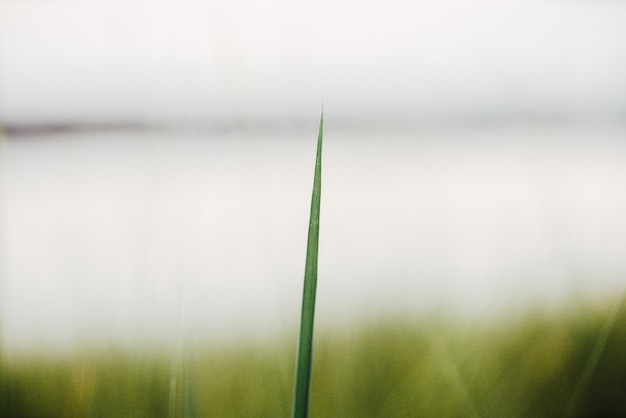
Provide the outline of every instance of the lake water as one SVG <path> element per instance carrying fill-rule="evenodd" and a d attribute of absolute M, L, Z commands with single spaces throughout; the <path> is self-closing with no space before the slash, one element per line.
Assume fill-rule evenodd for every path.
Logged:
<path fill-rule="evenodd" d="M 63 346 L 84 341 L 139 340 L 168 337 L 184 332 L 203 338 L 246 334 L 254 335 L 293 328 L 298 323 L 315 148 L 316 132 L 251 134 L 159 131 L 120 131 L 11 138 L 5 143 L 3 155 L 1 289 L 3 343 L 7 348 L 35 345 Z M 325 133 L 317 317 L 320 326 L 392 314 L 420 315 L 435 312 L 465 315 L 497 314 L 534 305 L 547 306 L 573 298 L 602 299 L 622 293 L 626 285 L 626 130 L 602 128 L 444 130 L 407 133 L 352 133 L 327 129 Z"/>

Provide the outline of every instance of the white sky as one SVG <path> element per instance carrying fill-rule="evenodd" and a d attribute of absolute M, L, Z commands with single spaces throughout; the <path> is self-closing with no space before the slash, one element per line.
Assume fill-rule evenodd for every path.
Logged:
<path fill-rule="evenodd" d="M 426 114 L 489 111 L 538 114 L 547 112 L 626 113 L 626 2 L 571 0 L 381 1 L 323 0 L 307 2 L 235 0 L 221 1 L 183 0 L 0 0 L 0 110 L 8 120 L 64 120 L 80 118 L 145 119 L 177 122 L 207 118 L 238 118 L 250 121 L 265 117 L 290 118 L 318 113 L 322 100 L 335 114 L 363 119 L 376 113 L 385 117 L 409 117 Z"/>

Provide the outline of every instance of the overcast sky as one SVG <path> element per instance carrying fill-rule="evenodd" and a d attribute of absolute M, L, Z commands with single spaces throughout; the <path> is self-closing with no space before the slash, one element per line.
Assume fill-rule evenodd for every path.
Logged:
<path fill-rule="evenodd" d="M 626 112 L 626 1 L 549 0 L 500 0 L 386 1 L 320 0 L 314 2 L 233 0 L 0 0 L 0 113 L 7 121 L 143 120 L 173 123 L 238 119 L 245 121 L 307 119 L 318 113 L 322 100 L 333 114 L 358 121 L 377 116 L 395 119 L 486 115 L 542 116 L 556 114 L 622 117 Z"/>

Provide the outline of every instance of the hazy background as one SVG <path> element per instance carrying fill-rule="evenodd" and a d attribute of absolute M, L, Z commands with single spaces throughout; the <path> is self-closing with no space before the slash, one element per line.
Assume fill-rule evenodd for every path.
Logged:
<path fill-rule="evenodd" d="M 550 0 L 506 1 L 336 1 L 305 2 L 269 1 L 131 1 L 1 0 L 0 37 L 2 56 L 2 107 L 5 120 L 15 122 L 97 120 L 172 123 L 233 121 L 250 124 L 272 121 L 280 125 L 292 120 L 309 121 L 324 99 L 330 117 L 349 121 L 351 126 L 374 118 L 415 124 L 424 119 L 499 119 L 537 118 L 594 119 L 623 118 L 626 107 L 626 3 L 619 1 Z"/>
<path fill-rule="evenodd" d="M 203 338 L 232 333 L 262 333 L 294 326 L 298 318 L 317 124 L 323 101 L 326 115 L 318 315 L 322 324 L 400 312 L 492 313 L 572 298 L 610 298 L 623 292 L 626 269 L 626 77 L 626 2 L 617 1 L 395 1 L 375 2 L 131 1 L 0 0 L 0 119 L 7 131 L 2 146 L 2 210 L 1 298 L 4 345 L 75 343 L 86 338 L 143 338 L 189 332 Z"/>

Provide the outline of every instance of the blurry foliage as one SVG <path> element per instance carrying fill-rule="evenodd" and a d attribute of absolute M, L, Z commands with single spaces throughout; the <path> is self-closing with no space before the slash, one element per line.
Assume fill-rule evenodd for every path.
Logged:
<path fill-rule="evenodd" d="M 572 417 L 625 417 L 626 410 L 626 309 L 621 305 L 598 361 L 574 400 L 576 389 L 611 315 L 611 307 L 552 313 L 538 311 L 516 319 L 499 319 L 490 324 L 462 320 L 428 319 L 417 323 L 404 320 L 371 321 L 362 327 L 320 332 L 315 344 L 310 417 L 560 417 L 569 412 Z M 169 401 L 172 361 L 166 354 L 152 355 L 122 351 L 72 356 L 66 359 L 33 356 L 5 360 L 2 369 L 0 417 L 166 417 L 171 410 L 182 416 L 215 417 L 286 417 L 290 415 L 294 367 L 295 341 L 266 344 L 246 344 L 198 349 L 187 355 L 178 370 L 177 407 L 170 410 Z"/>

